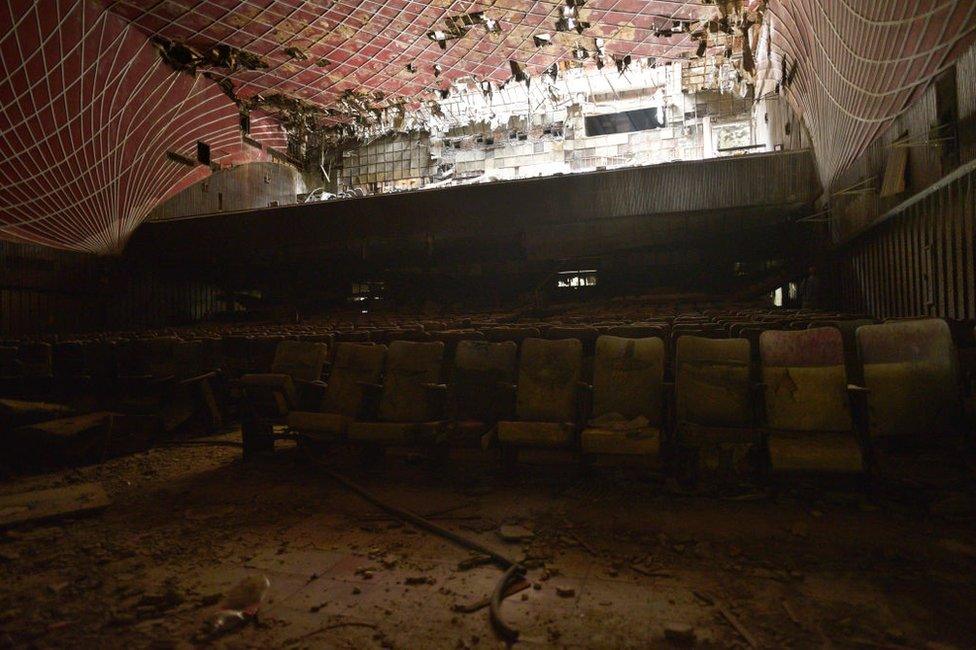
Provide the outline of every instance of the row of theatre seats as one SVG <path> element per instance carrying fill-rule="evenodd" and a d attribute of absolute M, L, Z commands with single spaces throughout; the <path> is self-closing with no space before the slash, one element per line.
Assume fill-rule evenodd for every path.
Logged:
<path fill-rule="evenodd" d="M 688 309 L 644 305 L 630 301 L 560 310 L 557 318 L 494 313 L 436 320 L 369 315 L 370 321 L 328 320 L 298 324 L 206 324 L 183 328 L 0 342 L 0 429 L 19 431 L 0 440 L 42 450 L 114 418 L 116 437 L 123 436 L 119 413 L 149 431 L 171 431 L 194 418 L 212 430 L 240 414 L 252 444 L 267 445 L 270 424 L 286 423 L 309 440 L 355 442 L 372 451 L 390 445 L 426 446 L 433 450 L 482 444 L 500 447 L 508 458 L 529 447 L 571 450 L 586 457 L 636 458 L 652 462 L 680 458 L 676 452 L 692 444 L 749 445 L 760 449 L 776 469 L 806 463 L 855 469 L 870 461 L 877 440 L 906 436 L 923 439 L 955 425 L 960 397 L 953 340 L 942 320 L 879 323 L 843 314 L 744 306 Z"/>
<path fill-rule="evenodd" d="M 936 319 L 877 322 L 831 314 L 706 313 L 658 322 L 574 324 L 525 324 L 439 331 L 378 329 L 359 332 L 363 340 L 283 341 L 278 344 L 270 373 L 245 373 L 240 379 L 245 440 L 252 451 L 270 447 L 273 423 L 282 422 L 304 439 L 320 444 L 355 443 L 372 456 L 387 447 L 418 447 L 437 454 L 454 447 L 498 448 L 509 462 L 527 450 L 564 450 L 586 461 L 632 459 L 650 465 L 680 461 L 690 450 L 719 445 L 740 445 L 754 450 L 758 470 L 860 473 L 871 469 L 876 454 L 890 442 L 924 444 L 965 429 L 964 404 L 971 391 L 963 386 L 954 342 L 946 321 Z"/>

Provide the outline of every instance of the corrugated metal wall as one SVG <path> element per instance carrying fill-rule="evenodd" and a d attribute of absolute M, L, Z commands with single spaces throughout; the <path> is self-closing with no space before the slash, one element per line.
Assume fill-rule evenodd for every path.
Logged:
<path fill-rule="evenodd" d="M 157 273 L 131 267 L 118 258 L 102 257 L 0 241 L 0 337 L 8 338 L 46 334 L 153 327 L 183 323 L 204 318 L 219 307 L 217 288 L 202 283 L 174 280 Z"/>
<path fill-rule="evenodd" d="M 976 251 L 973 246 L 976 229 L 976 194 L 976 169 L 926 195 L 899 213 L 895 214 L 849 245 L 843 252 L 844 259 L 838 263 L 841 295 L 846 308 L 853 311 L 864 311 L 878 317 L 917 316 L 936 316 L 949 319 L 976 319 Z"/>

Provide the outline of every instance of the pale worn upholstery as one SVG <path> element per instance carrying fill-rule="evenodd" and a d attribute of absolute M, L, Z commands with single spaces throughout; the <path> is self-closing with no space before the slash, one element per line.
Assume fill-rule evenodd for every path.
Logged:
<path fill-rule="evenodd" d="M 343 342 L 338 342 L 336 346 L 334 362 L 320 412 L 294 411 L 288 414 L 287 423 L 290 428 L 316 440 L 335 442 L 345 438 L 349 425 L 361 409 L 364 393 L 363 384 L 377 384 L 380 380 L 387 350 L 386 346 Z"/>
<path fill-rule="evenodd" d="M 387 351 L 387 346 L 341 342 L 336 344 L 336 358 L 332 367 L 325 396 L 320 411 L 334 413 L 355 417 L 358 413 L 363 399 L 363 384 L 377 384 L 380 380 Z"/>
<path fill-rule="evenodd" d="M 625 338 L 613 336 L 600 336 L 596 342 L 593 389 L 593 419 L 581 434 L 581 447 L 584 454 L 656 455 L 660 452 L 663 399 L 664 345 L 660 338 Z"/>
<path fill-rule="evenodd" d="M 436 415 L 429 408 L 429 385 L 439 383 L 444 347 L 442 342 L 424 342 L 394 341 L 390 346 L 381 400 L 379 406 L 378 419 L 387 422 L 421 422 L 429 420 Z"/>
<path fill-rule="evenodd" d="M 746 338 L 716 339 L 692 336 L 681 336 L 676 345 L 675 369 L 676 418 L 678 422 L 717 427 L 742 427 L 752 424 L 753 414 L 750 385 L 750 344 Z"/>
<path fill-rule="evenodd" d="M 312 382 L 318 380 L 327 357 L 327 345 L 287 340 L 277 343 L 274 359 L 270 373 L 245 374 L 240 381 L 246 396 L 260 415 L 271 417 L 282 417 L 299 406 L 299 393 L 295 385 L 296 381 Z"/>
<path fill-rule="evenodd" d="M 502 415 L 501 409 L 505 406 L 501 401 L 505 395 L 504 384 L 515 384 L 517 345 L 511 341 L 493 343 L 485 341 L 466 340 L 458 343 L 455 355 L 453 381 L 451 387 L 451 400 L 454 417 L 459 420 L 476 420 L 486 422 L 492 422 Z"/>
<path fill-rule="evenodd" d="M 523 342 L 519 371 L 516 408 L 518 419 L 528 421 L 559 422 L 573 422 L 576 415 L 578 390 L 581 379 L 581 357 L 582 347 L 580 341 L 572 339 L 549 341 L 530 337 Z"/>
<path fill-rule="evenodd" d="M 435 443 L 439 441 L 443 423 L 433 421 L 440 417 L 432 404 L 431 395 L 432 387 L 439 382 L 443 357 L 444 345 L 441 341 L 429 342 L 401 341 L 391 342 L 376 422 L 351 422 L 347 433 L 351 441 L 383 445 L 403 445 Z"/>
<path fill-rule="evenodd" d="M 574 425 L 577 418 L 578 398 L 582 369 L 582 344 L 576 339 L 554 340 L 528 338 L 523 341 L 519 369 L 516 403 L 516 415 L 520 422 L 503 421 L 498 424 L 498 439 L 504 444 L 519 446 L 561 447 L 573 445 Z"/>
<path fill-rule="evenodd" d="M 767 424 L 770 428 L 799 431 L 848 431 L 853 427 L 846 387 L 847 385 L 842 338 L 838 330 L 831 327 L 791 331 L 766 331 L 760 335 L 760 344 Z"/>
<path fill-rule="evenodd" d="M 860 472 L 863 467 L 862 451 L 854 433 L 847 388 L 842 336 L 835 327 L 790 331 L 766 331 L 759 336 L 768 431 L 767 442 L 772 470 L 777 471 L 815 471 L 845 473 Z"/>
<path fill-rule="evenodd" d="M 660 338 L 646 338 L 634 339 L 611 336 L 601 336 L 597 339 L 594 366 L 593 397 L 593 416 L 598 417 L 613 413 L 629 418 L 644 415 L 652 426 L 660 426 L 663 401 L 664 345 Z"/>
<path fill-rule="evenodd" d="M 295 380 L 309 382 L 321 380 L 322 369 L 328 357 L 328 348 L 327 344 L 290 340 L 286 340 L 278 343 L 271 369 L 272 374 L 285 374 L 290 376 Z"/>
<path fill-rule="evenodd" d="M 875 437 L 896 436 L 929 437 L 945 431 L 957 421 L 960 413 L 960 402 L 954 346 L 948 326 L 941 318 L 861 326 L 857 329 L 856 336 L 863 364 L 864 383 L 869 392 L 867 396 L 870 436 Z"/>

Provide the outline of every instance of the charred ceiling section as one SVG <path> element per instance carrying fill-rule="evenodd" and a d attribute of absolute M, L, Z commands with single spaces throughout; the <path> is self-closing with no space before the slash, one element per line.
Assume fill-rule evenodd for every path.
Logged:
<path fill-rule="evenodd" d="M 455 127 L 496 121 L 499 106 L 520 92 L 526 113 L 572 103 L 575 86 L 598 74 L 615 83 L 675 62 L 704 61 L 730 72 L 740 97 L 784 96 L 802 118 L 816 145 L 821 178 L 826 185 L 865 148 L 973 38 L 974 3 L 966 0 L 917 0 L 913 3 L 796 0 L 496 0 L 489 2 L 389 0 L 103 0 L 12 0 L 0 7 L 3 67 L 0 83 L 0 237 L 97 252 L 117 252 L 153 206 L 221 166 L 257 160 L 289 162 L 328 174 L 328 163 L 349 149 L 390 134 L 447 133 Z M 212 153 L 204 162 L 196 154 L 198 141 Z"/>
<path fill-rule="evenodd" d="M 623 76 L 634 63 L 650 66 L 713 53 L 732 61 L 749 80 L 754 69 L 748 28 L 762 21 L 763 4 L 760 0 L 701 3 L 645 0 L 501 0 L 489 4 L 417 3 L 406 0 L 311 2 L 280 0 L 249 2 L 175 0 L 147 6 L 122 0 L 105 5 L 148 33 L 159 44 L 163 57 L 177 68 L 192 74 L 202 71 L 215 80 L 245 115 L 256 106 L 280 115 L 290 137 L 291 154 L 315 167 L 339 150 L 392 133 L 431 132 L 486 118 L 482 115 L 447 116 L 441 105 L 453 97 L 490 97 L 512 84 L 541 88 L 543 97 L 567 94 L 559 79 L 585 67 Z"/>

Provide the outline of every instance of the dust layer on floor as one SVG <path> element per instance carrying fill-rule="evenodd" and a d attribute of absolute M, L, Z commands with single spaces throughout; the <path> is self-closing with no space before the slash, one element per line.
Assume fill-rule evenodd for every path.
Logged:
<path fill-rule="evenodd" d="M 581 478 L 565 468 L 522 466 L 512 477 L 472 461 L 435 472 L 425 463 L 389 457 L 367 473 L 353 458 L 338 454 L 328 462 L 388 501 L 525 561 L 529 586 L 503 602 L 503 616 L 522 633 L 518 644 L 543 647 L 648 648 L 695 644 L 699 647 L 976 648 L 976 623 L 970 604 L 976 600 L 976 532 L 967 512 L 944 517 L 914 503 L 821 488 L 776 493 L 688 495 L 655 478 L 618 470 Z M 271 584 L 252 622 L 208 643 L 220 647 L 460 648 L 500 646 L 484 608 L 469 614 L 462 610 L 488 596 L 501 572 L 449 542 L 394 519 L 332 481 L 301 452 L 286 445 L 266 460 L 244 464 L 237 449 L 212 447 L 158 449 L 91 467 L 13 481 L 0 486 L 0 494 L 100 480 L 113 501 L 105 511 L 86 517 L 0 532 L 0 647 L 190 647 L 201 642 L 201 632 L 231 588 L 249 576 L 266 576 Z"/>

